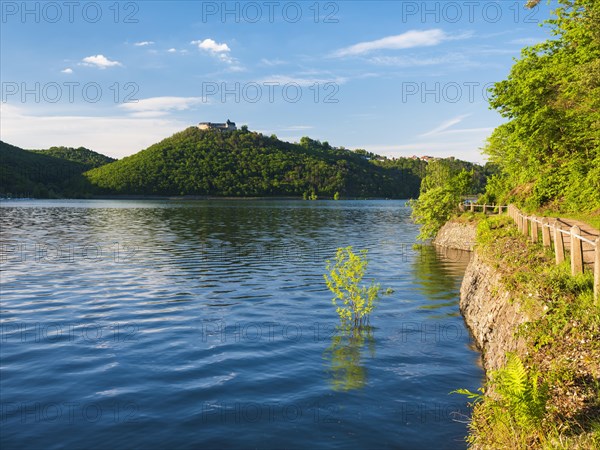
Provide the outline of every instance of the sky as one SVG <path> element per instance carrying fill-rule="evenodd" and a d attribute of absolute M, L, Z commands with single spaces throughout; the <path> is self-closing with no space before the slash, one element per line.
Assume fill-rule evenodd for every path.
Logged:
<path fill-rule="evenodd" d="M 1 0 L 0 69 L 2 96 L 0 107 L 0 140 L 23 148 L 36 149 L 58 146 L 85 147 L 116 158 L 131 155 L 198 122 L 224 122 L 228 119 L 256 131 L 292 142 L 306 136 L 350 149 L 360 148 L 389 157 L 425 155 L 485 162 L 481 149 L 492 130 L 504 120 L 497 112 L 489 109 L 487 87 L 506 78 L 522 48 L 549 39 L 549 28 L 540 26 L 555 5 L 543 2 L 531 11 L 524 7 L 525 1 L 363 1 L 231 2 L 167 1 L 26 2 Z"/>

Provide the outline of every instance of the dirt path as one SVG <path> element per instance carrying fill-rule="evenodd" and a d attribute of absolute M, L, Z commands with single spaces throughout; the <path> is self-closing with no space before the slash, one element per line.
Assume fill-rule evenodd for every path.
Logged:
<path fill-rule="evenodd" d="M 560 223 L 563 229 L 570 229 L 571 227 L 576 225 L 580 227 L 582 236 L 588 240 L 595 241 L 600 235 L 600 231 L 586 223 L 575 220 L 559 218 L 556 222 Z M 589 243 L 583 242 L 583 254 L 585 265 L 593 265 L 594 261 L 594 248 Z M 570 250 L 570 236 L 564 235 L 565 250 Z"/>

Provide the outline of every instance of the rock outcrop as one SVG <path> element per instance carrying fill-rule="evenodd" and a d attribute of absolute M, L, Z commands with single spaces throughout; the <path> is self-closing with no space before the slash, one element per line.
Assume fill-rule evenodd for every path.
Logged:
<path fill-rule="evenodd" d="M 519 326 L 530 319 L 521 309 L 519 303 L 511 301 L 511 295 L 503 286 L 500 272 L 485 261 L 475 250 L 467 268 L 462 283 L 460 297 L 460 310 L 470 331 L 482 353 L 483 365 L 486 372 L 497 369 L 505 364 L 506 352 L 515 352 L 521 356 L 525 354 L 527 348 L 523 339 L 515 336 Z"/>
<path fill-rule="evenodd" d="M 443 247 L 452 248 L 462 250 L 472 251 L 475 243 L 476 233 L 476 223 L 460 222 L 451 220 L 442 227 L 433 241 L 433 244 Z"/>
<path fill-rule="evenodd" d="M 460 296 L 460 310 L 465 322 L 482 354 L 482 362 L 486 372 L 500 368 L 505 364 L 507 352 L 515 352 L 521 356 L 528 350 L 523 339 L 517 336 L 518 326 L 531 320 L 522 310 L 518 302 L 513 302 L 510 293 L 503 285 L 501 271 L 490 264 L 480 255 L 475 247 L 477 228 L 476 223 L 451 220 L 441 228 L 433 242 L 437 246 L 445 248 L 472 251 L 471 258 L 462 281 Z"/>

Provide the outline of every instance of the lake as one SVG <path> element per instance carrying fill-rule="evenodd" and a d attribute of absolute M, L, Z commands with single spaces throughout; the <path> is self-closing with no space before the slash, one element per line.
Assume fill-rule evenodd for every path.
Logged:
<path fill-rule="evenodd" d="M 339 201 L 225 200 L 207 201 L 9 200 L 1 202 L 1 420 L 0 446 L 5 450 L 16 448 L 171 448 L 464 449 L 469 411 L 464 396 L 448 394 L 456 388 L 476 389 L 484 380 L 478 354 L 458 311 L 459 287 L 469 257 L 461 252 L 444 252 L 429 246 L 413 249 L 418 230 L 404 201 Z M 323 278 L 326 260 L 333 257 L 338 246 L 369 250 L 368 282 L 372 279 L 395 292 L 383 298 L 371 318 L 371 330 L 351 336 L 335 327 L 340 323 Z"/>

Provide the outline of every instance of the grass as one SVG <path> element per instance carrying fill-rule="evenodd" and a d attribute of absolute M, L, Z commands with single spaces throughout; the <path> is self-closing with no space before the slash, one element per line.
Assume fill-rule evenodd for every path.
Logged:
<path fill-rule="evenodd" d="M 451 219 L 455 222 L 464 223 L 472 223 L 477 222 L 486 217 L 482 212 L 473 212 L 467 211 L 463 213 L 456 216 Z"/>
<path fill-rule="evenodd" d="M 552 252 L 538 244 L 533 244 L 520 234 L 508 216 L 488 216 L 478 222 L 477 251 L 485 261 L 501 273 L 503 286 L 533 320 L 515 331 L 525 338 L 528 344 L 527 352 L 519 356 L 509 356 L 507 366 L 489 374 L 484 395 L 470 393 L 475 400 L 468 441 L 477 448 L 554 449 L 600 449 L 600 308 L 593 303 L 593 278 L 590 271 L 576 277 L 571 277 L 568 263 L 555 266 Z"/>

